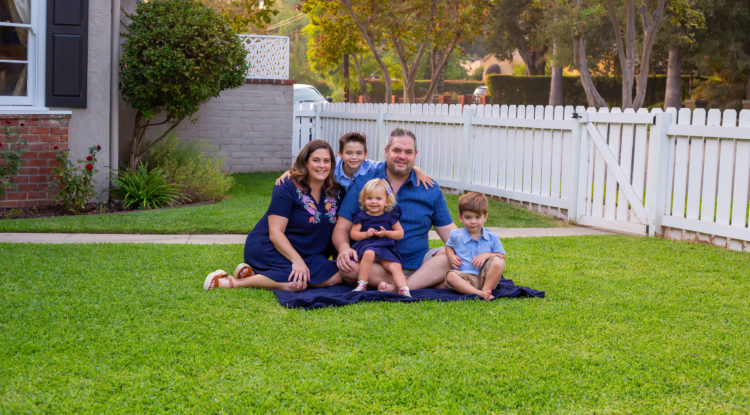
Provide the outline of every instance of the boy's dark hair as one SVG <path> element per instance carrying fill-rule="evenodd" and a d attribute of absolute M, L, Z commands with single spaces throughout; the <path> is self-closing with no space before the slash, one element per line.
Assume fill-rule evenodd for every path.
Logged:
<path fill-rule="evenodd" d="M 458 202 L 459 215 L 465 212 L 471 212 L 486 215 L 488 210 L 488 200 L 485 195 L 477 192 L 469 192 L 459 197 Z"/>
<path fill-rule="evenodd" d="M 355 132 L 352 132 L 345 134 L 340 138 L 339 143 L 339 153 L 343 152 L 344 146 L 349 143 L 354 142 L 362 144 L 364 147 L 365 152 L 367 152 L 367 147 L 366 136 L 363 134 Z"/>

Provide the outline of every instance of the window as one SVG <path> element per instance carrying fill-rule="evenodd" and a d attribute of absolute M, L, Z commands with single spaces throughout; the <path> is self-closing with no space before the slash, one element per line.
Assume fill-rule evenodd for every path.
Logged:
<path fill-rule="evenodd" d="M 38 100 L 36 95 L 37 91 L 38 58 L 37 53 L 39 49 L 38 41 L 40 28 L 39 20 L 39 1 L 23 0 L 0 0 L 0 105 L 34 105 Z"/>

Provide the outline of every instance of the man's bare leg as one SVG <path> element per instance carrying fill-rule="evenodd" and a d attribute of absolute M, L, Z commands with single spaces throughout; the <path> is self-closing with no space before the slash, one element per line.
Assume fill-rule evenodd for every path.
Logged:
<path fill-rule="evenodd" d="M 424 263 L 410 276 L 406 279 L 411 290 L 426 288 L 449 288 L 445 282 L 446 275 L 450 268 L 448 259 L 443 248 L 438 253 Z"/>

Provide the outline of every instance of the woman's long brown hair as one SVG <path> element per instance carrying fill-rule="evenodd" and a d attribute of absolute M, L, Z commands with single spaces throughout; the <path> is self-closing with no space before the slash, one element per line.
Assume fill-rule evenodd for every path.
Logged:
<path fill-rule="evenodd" d="M 335 180 L 334 173 L 336 162 L 335 155 L 330 145 L 325 140 L 314 140 L 306 144 L 299 153 L 293 165 L 290 170 L 290 179 L 299 187 L 307 191 L 310 190 L 308 178 L 309 172 L 306 165 L 313 152 L 319 149 L 324 149 L 329 152 L 331 163 L 331 169 L 324 183 L 324 192 L 327 196 L 336 197 L 341 185 Z"/>

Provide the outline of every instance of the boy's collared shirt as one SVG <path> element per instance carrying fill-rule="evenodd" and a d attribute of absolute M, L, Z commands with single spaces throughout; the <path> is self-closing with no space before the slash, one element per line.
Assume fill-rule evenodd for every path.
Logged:
<path fill-rule="evenodd" d="M 494 253 L 505 254 L 504 249 L 497 235 L 483 227 L 481 236 L 478 241 L 471 237 L 466 228 L 459 228 L 451 231 L 449 239 L 446 243 L 446 246 L 450 246 L 461 260 L 461 266 L 459 271 L 478 275 L 481 271 L 474 267 L 471 262 L 477 255 L 488 252 Z"/>
<path fill-rule="evenodd" d="M 343 169 L 343 158 L 337 156 L 334 172 L 335 179 L 346 189 L 348 189 L 356 177 L 362 176 L 379 167 L 385 164 L 385 162 L 365 159 L 351 177 L 346 175 Z"/>
<path fill-rule="evenodd" d="M 417 184 L 416 173 L 412 170 L 410 178 L 404 183 L 396 194 L 397 202 L 402 211 L 402 215 L 399 221 L 404 231 L 404 238 L 399 241 L 399 252 L 402 258 L 402 264 L 404 269 L 417 269 L 421 266 L 423 258 L 429 249 L 428 232 L 433 226 L 437 227 L 451 225 L 453 221 L 441 190 L 437 183 L 431 188 L 427 189 Z M 369 173 L 356 179 L 348 190 L 338 212 L 339 216 L 351 221 L 354 215 L 359 209 L 358 194 L 368 180 L 375 178 L 383 178 L 387 180 L 387 176 L 385 162 L 382 165 L 372 169 Z"/>

